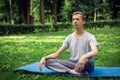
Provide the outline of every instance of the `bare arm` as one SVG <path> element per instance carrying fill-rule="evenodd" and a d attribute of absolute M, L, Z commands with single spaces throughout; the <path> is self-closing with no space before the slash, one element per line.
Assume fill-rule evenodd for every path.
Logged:
<path fill-rule="evenodd" d="M 64 52 L 66 48 L 63 47 L 59 48 L 59 50 L 55 53 L 51 54 L 47 56 L 45 56 L 45 59 L 53 58 L 57 58 L 61 53 L 62 55 L 62 52 Z"/>
<path fill-rule="evenodd" d="M 78 67 L 82 70 L 84 69 L 84 67 L 86 60 L 87 59 L 94 56 L 98 54 L 98 52 L 97 45 L 92 45 L 91 47 L 91 51 L 90 52 L 86 54 L 81 57 L 76 65 Z"/>
<path fill-rule="evenodd" d="M 88 53 L 82 56 L 83 57 L 87 59 L 94 56 L 98 54 L 98 52 L 97 45 L 92 45 L 91 48 L 91 52 Z"/>
<path fill-rule="evenodd" d="M 59 50 L 55 53 L 42 57 L 42 59 L 40 61 L 40 66 L 39 64 L 40 70 L 42 70 L 42 65 L 44 64 L 45 66 L 46 62 L 46 59 L 49 59 L 56 58 L 65 51 L 66 48 L 62 47 L 60 48 L 59 49 Z"/>

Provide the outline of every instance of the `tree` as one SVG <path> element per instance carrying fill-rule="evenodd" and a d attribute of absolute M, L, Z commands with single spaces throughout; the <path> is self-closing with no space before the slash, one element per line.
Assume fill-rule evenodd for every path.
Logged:
<path fill-rule="evenodd" d="M 44 0 L 40 0 L 40 8 L 39 6 L 40 14 L 40 23 L 43 24 L 45 23 L 44 16 Z"/>
<path fill-rule="evenodd" d="M 27 24 L 31 24 L 32 15 L 31 17 L 30 12 L 30 0 L 19 0 L 18 3 L 19 10 L 20 16 L 22 20 L 23 23 Z"/>
<path fill-rule="evenodd" d="M 51 7 L 50 6 L 51 9 L 51 13 L 53 17 L 54 23 L 57 23 L 57 4 L 58 0 L 52 0 L 50 1 Z"/>
<path fill-rule="evenodd" d="M 120 11 L 120 7 L 117 6 L 120 6 L 120 1 L 118 0 L 109 0 L 109 8 L 110 14 L 112 19 L 116 19 L 117 18 L 119 13 L 117 12 Z"/>
<path fill-rule="evenodd" d="M 51 12 L 53 16 L 54 23 L 60 22 L 61 20 L 61 18 L 63 18 L 61 14 L 62 12 L 63 14 L 62 10 L 61 10 L 65 0 L 52 0 L 51 3 L 52 7 L 51 5 Z"/>
<path fill-rule="evenodd" d="M 71 7 L 69 11 L 69 12 L 68 16 L 69 14 L 71 18 L 70 12 L 71 13 L 75 11 L 80 11 L 86 14 L 87 20 L 88 21 L 93 21 L 95 22 L 100 19 L 98 18 L 102 16 L 103 18 L 104 14 L 106 18 L 108 15 L 106 17 L 106 14 L 108 14 L 107 10 L 109 10 L 105 7 L 108 5 L 103 5 L 102 1 L 103 2 L 103 0 L 74 0 L 69 3 L 71 3 Z M 103 3 L 106 4 L 108 2 Z"/>
<path fill-rule="evenodd" d="M 13 8 L 12 4 L 12 0 L 9 0 L 10 6 L 10 12 L 11 20 L 11 24 L 14 24 L 14 18 L 13 14 L 13 10 L 12 6 Z"/>
<path fill-rule="evenodd" d="M 10 11 L 9 6 L 10 8 L 9 1 L 10 0 L 1 0 L 0 3 L 0 21 L 5 24 L 8 23 L 10 23 L 10 14 L 9 16 Z"/>

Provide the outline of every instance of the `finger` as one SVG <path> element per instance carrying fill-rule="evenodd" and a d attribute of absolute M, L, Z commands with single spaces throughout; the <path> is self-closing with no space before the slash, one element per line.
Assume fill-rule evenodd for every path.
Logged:
<path fill-rule="evenodd" d="M 80 69 L 82 72 L 84 69 L 84 64 L 81 64 Z"/>
<path fill-rule="evenodd" d="M 82 63 L 81 63 L 77 65 L 77 68 L 81 69 L 80 70 L 81 72 L 84 68 L 84 64 Z"/>
<path fill-rule="evenodd" d="M 41 72 L 42 70 L 42 63 L 41 62 L 39 67 Z"/>
<path fill-rule="evenodd" d="M 78 63 L 76 66 L 79 68 L 81 68 L 83 64 L 84 63 Z"/>
<path fill-rule="evenodd" d="M 84 70 L 84 66 L 83 66 L 80 68 L 82 72 Z"/>
<path fill-rule="evenodd" d="M 44 66 L 46 66 L 46 61 L 44 61 Z"/>

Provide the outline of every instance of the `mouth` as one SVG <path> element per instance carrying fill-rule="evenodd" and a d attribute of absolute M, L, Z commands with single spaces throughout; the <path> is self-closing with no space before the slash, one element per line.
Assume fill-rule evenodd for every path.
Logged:
<path fill-rule="evenodd" d="M 74 24 L 74 27 L 77 27 L 78 25 L 79 24 Z"/>
<path fill-rule="evenodd" d="M 75 27 L 73 28 L 78 29 L 78 26 L 76 25 L 73 26 Z"/>

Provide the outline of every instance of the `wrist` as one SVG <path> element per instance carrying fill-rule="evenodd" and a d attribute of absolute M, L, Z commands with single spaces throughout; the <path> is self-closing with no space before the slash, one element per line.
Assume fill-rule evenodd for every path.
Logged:
<path fill-rule="evenodd" d="M 43 59 L 46 59 L 46 56 L 44 56 Z"/>
<path fill-rule="evenodd" d="M 84 55 L 80 58 L 87 59 L 86 55 Z"/>

